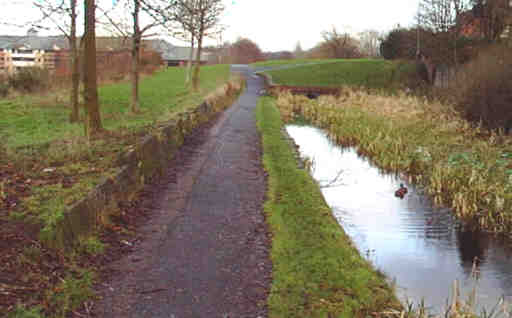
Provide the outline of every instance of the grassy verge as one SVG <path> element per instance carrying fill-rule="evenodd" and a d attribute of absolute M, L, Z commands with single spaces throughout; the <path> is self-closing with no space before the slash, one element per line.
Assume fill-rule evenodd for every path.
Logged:
<path fill-rule="evenodd" d="M 401 84 L 408 73 L 414 70 L 412 65 L 405 63 L 396 63 L 384 60 L 358 59 L 350 59 L 348 60 L 335 60 L 329 63 L 306 65 L 300 67 L 270 71 L 266 72 L 273 77 L 272 78 L 275 84 L 280 85 L 303 86 L 317 86 L 338 87 L 343 85 L 362 86 L 372 89 L 389 89 Z"/>
<path fill-rule="evenodd" d="M 369 157 L 380 167 L 387 170 L 402 173 L 413 181 L 423 186 L 438 204 L 451 206 L 458 217 L 468 223 L 493 232 L 508 233 L 512 230 L 512 138 L 472 127 L 456 113 L 451 106 L 406 95 L 392 96 L 384 96 L 346 88 L 339 98 L 323 97 L 315 102 L 299 96 L 281 95 L 277 103 L 285 118 L 291 119 L 299 114 L 317 126 L 327 129 L 332 139 L 344 145 L 357 145 L 359 152 Z"/>
<path fill-rule="evenodd" d="M 269 317 L 367 317 L 373 313 L 399 306 L 392 292 L 381 275 L 377 274 L 373 269 L 359 254 L 334 218 L 324 200 L 319 188 L 306 171 L 299 169 L 289 144 L 282 138 L 281 131 L 282 124 L 279 112 L 270 98 L 262 98 L 256 112 L 258 126 L 262 134 L 264 154 L 264 165 L 269 174 L 268 199 L 264 206 L 273 236 L 272 256 L 273 266 L 273 281 L 269 298 Z"/>

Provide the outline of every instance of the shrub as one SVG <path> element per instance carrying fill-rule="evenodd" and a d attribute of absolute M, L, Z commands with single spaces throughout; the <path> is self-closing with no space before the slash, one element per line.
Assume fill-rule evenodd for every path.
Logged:
<path fill-rule="evenodd" d="M 25 67 L 19 69 L 8 77 L 8 83 L 10 87 L 16 90 L 24 92 L 31 92 L 43 89 L 48 87 L 50 77 L 48 70 L 42 68 L 36 67 Z"/>
<path fill-rule="evenodd" d="M 476 123 L 480 123 L 485 127 L 492 129 L 502 128 L 508 130 L 512 128 L 512 112 L 509 111 L 512 104 L 512 50 L 503 46 L 495 46 L 484 51 L 475 59 L 466 65 L 463 70 L 459 73 L 453 89 L 455 93 L 456 104 L 459 110 L 467 120 Z"/>
<path fill-rule="evenodd" d="M 401 59 L 399 58 L 411 59 L 415 57 L 416 41 L 415 31 L 398 27 L 390 32 L 382 41 L 380 47 L 380 52 L 382 56 L 386 59 Z"/>

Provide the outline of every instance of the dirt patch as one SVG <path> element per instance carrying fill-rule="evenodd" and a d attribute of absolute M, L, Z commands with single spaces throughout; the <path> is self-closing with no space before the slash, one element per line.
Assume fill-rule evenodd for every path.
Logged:
<path fill-rule="evenodd" d="M 75 185 L 85 178 L 97 178 L 115 165 L 114 159 L 118 152 L 112 151 L 112 147 L 94 147 L 92 154 L 88 152 L 71 157 L 57 157 L 53 160 L 48 160 L 45 152 L 51 147 L 60 147 L 52 143 L 35 150 L 33 155 L 19 154 L 15 157 L 10 157 L 3 153 L 0 162 L 0 273 L 0 313 L 10 312 L 19 304 L 27 308 L 39 306 L 42 312 L 49 314 L 55 309 L 49 300 L 52 296 L 52 292 L 75 266 L 77 261 L 81 262 L 79 254 L 75 260 L 59 251 L 46 248 L 40 241 L 39 235 L 42 225 L 42 221 L 38 212 L 43 209 L 44 202 L 34 202 L 33 197 L 43 189 L 50 188 L 64 191 L 73 189 Z M 101 144 L 117 144 L 119 149 L 136 141 L 140 136 L 136 134 L 118 134 L 105 135 Z"/>

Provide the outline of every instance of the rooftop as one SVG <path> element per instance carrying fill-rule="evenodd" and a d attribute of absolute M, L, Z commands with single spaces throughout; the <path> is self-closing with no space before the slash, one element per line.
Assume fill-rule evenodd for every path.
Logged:
<path fill-rule="evenodd" d="M 0 49 L 16 49 L 24 47 L 36 50 L 51 50 L 66 49 L 69 47 L 67 39 L 63 36 L 36 36 L 30 35 L 20 36 L 4 35 L 0 35 Z"/>

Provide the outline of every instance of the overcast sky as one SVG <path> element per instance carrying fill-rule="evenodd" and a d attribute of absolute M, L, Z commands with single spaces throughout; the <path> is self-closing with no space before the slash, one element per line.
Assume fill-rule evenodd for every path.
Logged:
<path fill-rule="evenodd" d="M 223 41 L 234 41 L 239 37 L 246 37 L 254 41 L 265 51 L 293 50 L 299 40 L 303 49 L 309 49 L 321 40 L 321 32 L 330 29 L 334 26 L 340 31 L 347 31 L 355 34 L 360 31 L 371 29 L 379 31 L 388 31 L 398 24 L 408 26 L 414 24 L 414 17 L 417 10 L 418 0 L 316 0 L 312 1 L 300 0 L 225 0 L 226 9 L 221 22 L 228 27 L 221 37 Z M 28 19 L 37 15 L 37 11 L 33 9 L 32 0 L 0 0 L 0 6 L 2 10 L 2 20 L 7 20 L 23 25 L 23 19 Z M 0 25 L 0 34 L 24 34 L 29 27 L 15 28 Z M 111 5 L 112 0 L 98 0 Z M 215 44 L 219 41 L 210 40 L 207 44 Z M 4 5 L 13 2 L 18 3 L 14 6 Z M 171 42 L 178 43 L 174 40 L 170 39 Z"/>
<path fill-rule="evenodd" d="M 345 30 L 356 33 L 368 29 L 374 29 L 378 31 L 388 31 L 397 24 L 408 26 L 413 24 L 418 5 L 418 0 L 315 0 L 311 1 L 301 0 L 233 0 L 228 2 L 228 9 L 223 20 L 229 27 L 224 36 L 231 41 L 239 36 L 247 37 L 255 41 L 264 51 L 293 50 L 298 40 L 304 49 L 309 49 L 319 42 L 321 38 L 321 32 L 334 26 L 339 30 Z"/>

